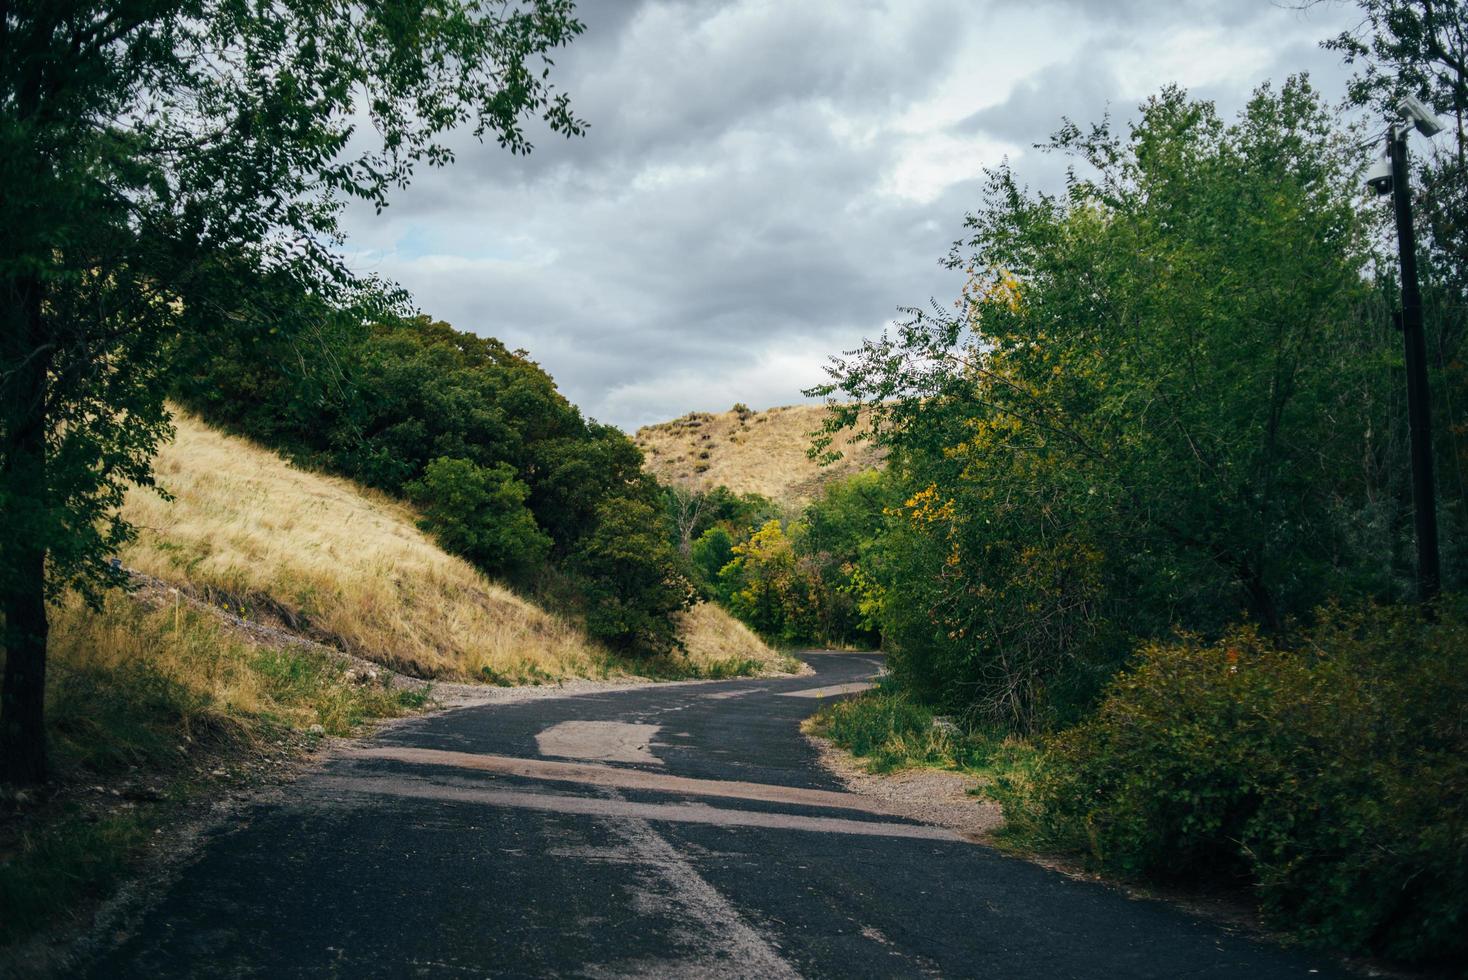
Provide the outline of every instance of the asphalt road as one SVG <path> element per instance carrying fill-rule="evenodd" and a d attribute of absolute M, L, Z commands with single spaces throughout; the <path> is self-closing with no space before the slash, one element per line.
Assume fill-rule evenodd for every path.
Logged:
<path fill-rule="evenodd" d="M 823 770 L 797 727 L 819 704 L 809 693 L 866 679 L 878 665 L 871 655 L 820 654 L 809 657 L 817 676 L 647 688 L 463 709 L 402 723 L 333 759 L 291 787 L 283 803 L 253 808 L 213 838 L 129 938 L 91 967 L 94 977 L 364 976 L 773 977 L 1320 977 L 1337 973 L 1330 965 L 1239 937 L 1161 903 L 1132 900 L 1115 889 L 1071 879 L 961 839 L 949 831 L 875 812 Z"/>

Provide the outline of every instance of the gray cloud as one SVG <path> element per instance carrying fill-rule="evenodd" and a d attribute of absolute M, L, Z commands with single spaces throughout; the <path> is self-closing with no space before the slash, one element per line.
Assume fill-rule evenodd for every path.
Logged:
<path fill-rule="evenodd" d="M 1306 18 L 1268 3 L 1052 2 L 1025 6 L 941 1 L 802 2 L 604 2 L 586 3 L 587 34 L 556 57 L 558 77 L 592 127 L 587 138 L 567 141 L 545 133 L 528 159 L 461 141 L 455 166 L 425 173 L 380 216 L 363 209 L 348 212 L 349 251 L 358 267 L 394 278 L 432 315 L 528 349 L 589 414 L 628 428 L 696 409 L 787 403 L 820 378 L 823 359 L 880 330 L 898 307 L 956 296 L 957 278 L 938 265 L 981 192 L 982 169 L 1006 158 L 1031 186 L 1058 188 L 1066 162 L 1033 150 L 1066 116 L 1088 122 L 1107 110 L 1128 119 L 1139 97 L 1175 76 L 1230 112 L 1263 80 L 1306 66 L 1337 88 L 1343 71 L 1313 43 L 1340 28 L 1329 16 Z"/>

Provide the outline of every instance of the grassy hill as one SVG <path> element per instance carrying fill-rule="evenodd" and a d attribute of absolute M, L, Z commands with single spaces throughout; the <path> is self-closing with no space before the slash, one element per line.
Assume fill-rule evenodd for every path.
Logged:
<path fill-rule="evenodd" d="M 251 619 L 264 620 L 415 677 L 523 682 L 627 672 L 571 622 L 547 612 L 483 576 L 464 561 L 444 552 L 418 528 L 412 508 L 346 480 L 295 468 L 274 453 L 180 415 L 176 440 L 161 451 L 156 466 L 160 484 L 176 498 L 170 502 L 149 491 L 133 491 L 124 512 L 142 534 L 122 555 L 126 566 L 208 597 Z M 723 611 L 708 609 L 684 617 L 682 635 L 694 673 L 715 669 L 731 658 L 774 667 L 777 655 Z"/>
<path fill-rule="evenodd" d="M 122 554 L 125 565 L 167 581 L 202 591 L 251 617 L 268 619 L 409 675 L 469 679 L 488 669 L 500 674 L 542 672 L 555 676 L 600 674 L 605 659 L 577 629 L 484 578 L 463 561 L 445 553 L 417 528 L 411 508 L 345 480 L 295 468 L 274 453 L 181 415 L 176 440 L 163 448 L 156 462 L 159 483 L 176 498 L 169 502 L 144 489 L 131 492 L 123 513 L 142 530 L 139 541 Z"/>
<path fill-rule="evenodd" d="M 51 606 L 46 730 L 55 778 L 44 797 L 0 799 L 0 975 L 14 972 L 7 957 L 50 956 L 46 943 L 16 946 L 19 940 L 64 921 L 77 921 L 154 850 L 167 851 L 171 829 L 225 790 L 274 780 L 323 735 L 348 735 L 363 721 L 420 710 L 432 696 L 431 688 L 408 677 L 506 684 L 655 673 L 705 677 L 790 669 L 793 665 L 717 606 L 705 603 L 682 614 L 679 633 L 688 653 L 648 663 L 612 657 L 571 621 L 549 613 L 445 552 L 417 528 L 413 509 L 349 481 L 295 468 L 274 453 L 180 414 L 176 441 L 164 447 L 155 463 L 159 482 L 175 499 L 138 489 L 129 495 L 124 510 L 141 534 L 121 555 L 138 588 L 108 593 L 97 610 L 70 594 Z"/>
<path fill-rule="evenodd" d="M 822 467 L 806 455 L 814 432 L 820 429 L 826 410 L 821 404 L 771 408 L 763 412 L 736 409 L 716 414 L 696 412 L 671 421 L 642 427 L 634 438 L 644 453 L 646 467 L 663 481 L 702 489 L 722 484 L 737 492 L 756 492 L 782 502 L 796 504 L 808 502 L 825 482 L 880 465 L 880 456 L 868 443 L 856 442 L 844 432 L 832 447 L 844 453 L 840 462 Z"/>

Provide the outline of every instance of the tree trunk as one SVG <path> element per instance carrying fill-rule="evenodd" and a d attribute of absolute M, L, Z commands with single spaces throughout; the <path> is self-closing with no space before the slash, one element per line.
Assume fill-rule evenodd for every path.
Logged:
<path fill-rule="evenodd" d="M 45 668 L 48 628 L 45 600 L 45 561 L 49 511 L 46 448 L 47 418 L 47 381 L 51 357 L 41 317 L 41 284 L 33 276 L 11 281 L 3 299 L 5 336 L 0 409 L 3 414 L 3 455 L 0 459 L 0 497 L 5 509 L 6 539 L 0 553 L 0 615 L 4 616 L 5 671 L 0 703 L 0 781 L 20 785 L 40 783 L 46 776 L 46 742 L 44 724 Z"/>
<path fill-rule="evenodd" d="M 1246 567 L 1242 572 L 1241 581 L 1251 610 L 1268 634 L 1279 635 L 1283 630 L 1283 622 L 1273 595 L 1259 573 L 1251 568 Z"/>
<path fill-rule="evenodd" d="M 0 697 L 0 781 L 17 785 L 29 785 L 42 782 L 46 777 L 46 744 L 44 724 L 45 673 L 48 626 L 43 587 L 44 552 L 33 552 L 21 562 L 12 563 L 12 573 L 24 574 L 27 565 L 32 574 L 6 591 L 0 603 L 5 617 L 5 664 L 3 693 Z"/>

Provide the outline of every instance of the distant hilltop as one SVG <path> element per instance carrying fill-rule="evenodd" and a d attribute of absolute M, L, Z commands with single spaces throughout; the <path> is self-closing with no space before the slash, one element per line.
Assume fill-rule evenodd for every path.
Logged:
<path fill-rule="evenodd" d="M 814 433 L 820 429 L 828 409 L 822 404 L 770 408 L 760 413 L 740 404 L 723 413 L 694 412 L 671 421 L 645 426 L 633 437 L 645 455 L 645 467 L 663 482 L 702 489 L 723 485 L 736 492 L 756 492 L 787 504 L 808 503 L 826 482 L 881 465 L 881 454 L 868 442 L 856 442 L 849 431 L 839 434 L 832 447 L 844 455 L 838 462 L 823 466 L 806 456 Z"/>

